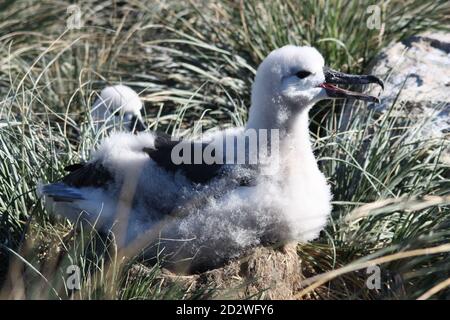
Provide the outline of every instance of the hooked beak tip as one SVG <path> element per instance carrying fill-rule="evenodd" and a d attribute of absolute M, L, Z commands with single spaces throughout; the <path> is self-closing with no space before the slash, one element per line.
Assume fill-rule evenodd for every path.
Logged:
<path fill-rule="evenodd" d="M 379 84 L 383 91 L 384 89 L 384 82 L 379 78 L 375 76 L 371 75 L 370 78 L 371 76 L 371 82 L 374 83 Z"/>

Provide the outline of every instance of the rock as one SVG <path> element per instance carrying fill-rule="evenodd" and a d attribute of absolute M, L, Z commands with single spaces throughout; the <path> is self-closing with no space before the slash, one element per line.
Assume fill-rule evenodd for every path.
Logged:
<path fill-rule="evenodd" d="M 425 138 L 449 137 L 450 125 L 450 33 L 438 32 L 434 33 L 426 33 L 408 38 L 401 42 L 395 43 L 382 51 L 372 67 L 371 73 L 385 79 L 385 90 L 381 94 L 381 104 L 373 107 L 381 111 L 390 109 L 398 94 L 397 108 L 394 113 L 408 118 L 415 122 L 423 120 L 429 116 L 430 120 L 421 131 L 421 135 Z M 447 157 L 450 153 L 448 149 Z"/>
<path fill-rule="evenodd" d="M 427 105 L 438 103 L 444 103 L 448 106 L 450 102 L 450 33 L 428 33 L 420 36 L 415 36 L 408 38 L 402 42 L 396 43 L 381 52 L 372 69 L 372 73 L 386 79 L 385 90 L 382 95 L 382 107 L 387 107 L 395 98 L 401 89 L 400 99 L 418 104 Z"/>
<path fill-rule="evenodd" d="M 247 299 L 251 298 L 268 299 L 294 299 L 294 294 L 299 290 L 302 277 L 301 270 L 301 263 L 297 251 L 297 245 L 293 243 L 279 249 L 275 249 L 267 247 L 257 247 L 248 255 L 242 258 L 230 261 L 225 266 L 199 274 L 189 275 L 179 275 L 166 270 L 159 276 L 160 286 L 181 285 L 186 292 L 194 295 L 199 292 L 205 292 L 207 298 L 234 299 Z M 134 277 L 138 274 L 143 272 L 145 267 L 137 265 L 130 270 Z"/>

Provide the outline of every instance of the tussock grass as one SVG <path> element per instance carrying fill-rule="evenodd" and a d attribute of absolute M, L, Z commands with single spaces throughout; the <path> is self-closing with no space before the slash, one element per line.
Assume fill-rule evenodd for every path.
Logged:
<path fill-rule="evenodd" d="M 244 124 L 246 118 L 252 80 L 258 63 L 273 49 L 288 43 L 315 46 L 323 53 L 328 64 L 344 71 L 359 72 L 367 68 L 373 58 L 385 45 L 425 30 L 448 27 L 449 6 L 447 1 L 388 1 L 381 4 L 383 23 L 381 30 L 367 28 L 367 3 L 363 1 L 223 1 L 215 2 L 191 1 L 187 3 L 136 0 L 124 2 L 97 0 L 79 0 L 84 26 L 80 29 L 67 30 L 66 26 L 68 1 L 22 1 L 5 1 L 0 14 L 0 284 L 1 296 L 7 298 L 112 298 L 116 299 L 205 298 L 207 293 L 198 292 L 188 295 L 175 285 L 165 289 L 158 280 L 159 266 L 138 277 L 130 277 L 131 262 L 114 261 L 114 250 L 96 252 L 98 237 L 87 232 L 73 236 L 67 233 L 73 228 L 68 222 L 48 215 L 36 195 L 36 187 L 40 181 L 54 181 L 62 176 L 64 166 L 80 159 L 86 159 L 101 137 L 94 134 L 89 124 L 88 111 L 95 97 L 93 92 L 108 84 L 122 82 L 137 90 L 145 102 L 146 120 L 151 129 L 182 135 L 191 134 L 200 123 L 206 130 Z M 448 251 L 428 255 L 425 249 L 448 244 L 449 234 L 449 166 L 439 161 L 448 140 L 426 140 L 420 134 L 421 123 L 409 123 L 390 112 L 379 114 L 362 104 L 325 103 L 317 106 L 312 115 L 312 132 L 321 166 L 333 187 L 334 211 L 326 232 L 316 242 L 300 245 L 298 250 L 306 275 L 314 277 L 310 284 L 319 283 L 321 273 L 352 266 L 330 277 L 314 289 L 306 288 L 309 298 L 416 298 L 420 297 L 445 298 L 449 295 L 445 282 L 450 276 Z M 422 249 L 421 254 L 383 261 L 380 265 L 383 285 L 380 290 L 369 290 L 365 284 L 367 277 L 365 270 L 357 267 L 375 259 Z M 72 292 L 66 288 L 66 268 L 70 263 L 82 266 L 84 277 L 83 290 Z M 347 109 L 353 110 L 349 121 L 344 121 Z M 389 110 L 403 107 L 395 104 Z"/>

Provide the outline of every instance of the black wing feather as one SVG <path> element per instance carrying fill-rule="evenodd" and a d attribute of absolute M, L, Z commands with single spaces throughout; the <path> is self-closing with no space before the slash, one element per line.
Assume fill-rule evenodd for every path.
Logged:
<path fill-rule="evenodd" d="M 180 171 L 189 179 L 193 182 L 198 183 L 205 183 L 220 175 L 223 164 L 207 164 L 202 161 L 201 163 L 194 163 L 194 150 L 201 144 L 202 153 L 208 144 L 199 142 L 192 142 L 181 140 L 175 140 L 166 134 L 157 133 L 155 137 L 155 148 L 144 148 L 144 151 L 161 167 L 170 172 L 176 173 L 175 172 Z M 184 143 L 189 145 L 187 147 L 191 148 L 191 159 L 190 163 L 185 163 L 177 164 L 173 163 L 171 155 L 173 148 L 179 143 Z M 183 156 L 182 150 L 180 156 Z"/>
<path fill-rule="evenodd" d="M 81 168 L 87 164 L 84 162 L 79 162 L 81 163 L 77 163 L 69 165 L 65 167 L 64 168 L 65 171 L 72 172 L 77 170 Z"/>
<path fill-rule="evenodd" d="M 61 181 L 70 186 L 77 187 L 105 187 L 109 182 L 113 181 L 113 175 L 104 167 L 100 164 L 93 162 L 95 163 L 79 163 L 71 165 L 65 168 L 71 172 L 63 178 Z"/>

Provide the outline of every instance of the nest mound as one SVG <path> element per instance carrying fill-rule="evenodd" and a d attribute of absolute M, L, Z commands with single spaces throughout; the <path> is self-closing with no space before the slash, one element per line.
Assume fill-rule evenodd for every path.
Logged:
<path fill-rule="evenodd" d="M 164 269 L 162 273 L 158 278 L 161 288 L 173 285 L 181 286 L 186 292 L 187 296 L 196 295 L 201 292 L 203 297 L 213 299 L 294 299 L 294 294 L 298 291 L 302 279 L 301 262 L 296 250 L 297 244 L 292 243 L 281 248 L 259 247 L 253 249 L 249 254 L 244 257 L 230 261 L 224 266 L 198 274 L 188 275 L 180 275 Z M 134 277 L 146 273 L 144 265 L 135 265 L 130 271 Z"/>

